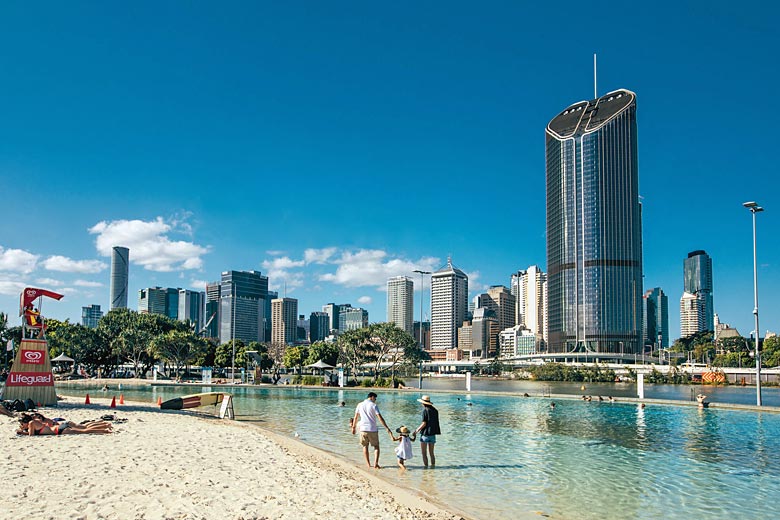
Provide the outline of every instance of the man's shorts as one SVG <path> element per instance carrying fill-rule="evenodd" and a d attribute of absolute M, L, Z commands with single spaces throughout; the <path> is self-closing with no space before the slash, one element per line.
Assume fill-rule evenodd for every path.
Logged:
<path fill-rule="evenodd" d="M 436 435 L 424 436 L 426 435 L 421 435 L 420 440 L 420 442 L 432 444 L 436 444 Z"/>
<path fill-rule="evenodd" d="M 370 445 L 376 448 L 379 448 L 379 440 L 378 431 L 372 432 L 360 432 L 360 445 L 366 447 Z"/>

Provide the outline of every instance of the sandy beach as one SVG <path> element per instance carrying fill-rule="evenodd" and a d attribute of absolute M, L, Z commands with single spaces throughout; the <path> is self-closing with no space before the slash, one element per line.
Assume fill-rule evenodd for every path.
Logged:
<path fill-rule="evenodd" d="M 82 399 L 67 398 L 57 407 L 40 410 L 46 415 L 78 422 L 110 414 L 125 421 L 114 422 L 114 433 L 106 435 L 16 436 L 17 420 L 0 415 L 0 434 L 4 455 L 0 468 L 6 484 L 3 495 L 2 517 L 40 519 L 280 519 L 420 519 L 451 520 L 462 518 L 407 490 L 395 486 L 329 454 L 246 423 L 206 417 L 185 412 L 163 411 L 152 405 L 129 403 L 111 410 L 107 399 L 92 399 L 92 405 L 84 405 Z"/>

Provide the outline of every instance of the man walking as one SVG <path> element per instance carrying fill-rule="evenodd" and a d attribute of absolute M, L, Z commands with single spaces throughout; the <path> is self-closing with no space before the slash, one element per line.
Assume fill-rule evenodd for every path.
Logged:
<path fill-rule="evenodd" d="M 372 467 L 369 456 L 369 445 L 374 447 L 375 458 L 373 467 L 380 470 L 379 459 L 380 453 L 377 418 L 388 432 L 392 434 L 391 430 L 387 425 L 376 404 L 377 394 L 373 392 L 369 392 L 367 398 L 357 405 L 352 423 L 351 429 L 353 436 L 358 429 L 360 432 L 360 443 L 363 448 L 363 452 L 367 466 Z"/>

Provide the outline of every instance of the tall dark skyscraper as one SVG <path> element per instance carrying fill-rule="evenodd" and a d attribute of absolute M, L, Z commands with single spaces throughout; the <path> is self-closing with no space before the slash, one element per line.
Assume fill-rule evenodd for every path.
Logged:
<path fill-rule="evenodd" d="M 550 352 L 568 352 L 635 353 L 642 349 L 642 269 L 641 214 L 638 186 L 636 95 L 628 90 L 619 90 L 590 101 L 583 101 L 570 106 L 550 121 L 546 130 L 547 248 L 548 290 L 548 348 Z"/>
<path fill-rule="evenodd" d="M 222 273 L 220 288 L 220 322 L 219 331 L 221 344 L 234 339 L 239 339 L 246 343 L 264 340 L 264 332 L 266 301 L 268 297 L 268 278 L 257 271 L 226 271 Z"/>
<path fill-rule="evenodd" d="M 112 251 L 110 289 L 110 305 L 109 310 L 117 308 L 127 308 L 128 294 L 129 266 L 129 249 L 125 247 L 115 246 Z"/>
<path fill-rule="evenodd" d="M 702 331 L 714 331 L 713 277 L 711 257 L 704 250 L 697 250 L 689 253 L 684 261 L 684 294 L 683 298 L 692 301 L 686 310 L 681 310 L 681 319 L 682 323 L 681 332 L 683 336 Z"/>

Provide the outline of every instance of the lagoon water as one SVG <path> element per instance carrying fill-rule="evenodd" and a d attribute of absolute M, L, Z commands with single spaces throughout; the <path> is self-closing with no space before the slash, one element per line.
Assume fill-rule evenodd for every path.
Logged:
<path fill-rule="evenodd" d="M 687 519 L 693 517 L 771 519 L 780 517 L 780 458 L 780 414 L 652 404 L 643 409 L 635 403 L 557 399 L 554 410 L 537 386 L 531 398 L 497 394 L 436 393 L 433 382 L 425 387 L 440 412 L 443 433 L 437 444 L 437 468 L 423 470 L 417 441 L 406 474 L 397 473 L 391 438 L 381 433 L 382 453 L 380 475 L 400 485 L 416 489 L 472 517 L 496 519 L 547 517 L 561 519 Z M 362 466 L 363 462 L 357 437 L 350 434 L 348 421 L 368 390 L 352 390 L 238 386 L 230 388 L 210 386 L 135 388 L 123 387 L 125 398 L 150 402 L 196 392 L 221 390 L 233 393 L 238 419 L 259 421 L 264 427 L 298 439 Z M 420 423 L 419 391 L 379 391 L 378 406 L 393 429 L 403 424 L 414 428 Z M 82 386 L 58 385 L 58 391 L 67 395 L 100 394 L 98 388 L 88 389 Z"/>

